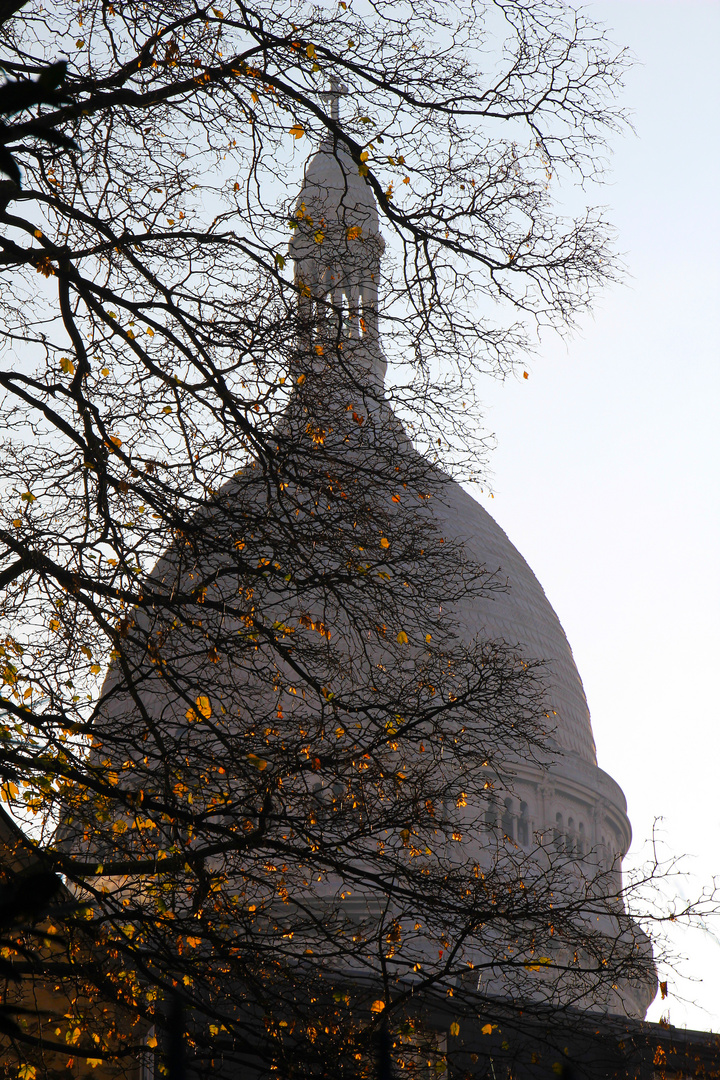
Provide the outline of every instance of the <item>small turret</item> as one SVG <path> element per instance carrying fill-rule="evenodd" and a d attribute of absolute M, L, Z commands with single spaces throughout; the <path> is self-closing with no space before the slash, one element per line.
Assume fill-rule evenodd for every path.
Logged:
<path fill-rule="evenodd" d="M 300 290 L 299 309 L 301 329 L 309 348 L 327 342 L 342 344 L 349 362 L 379 385 L 383 383 L 386 361 L 379 344 L 377 311 L 380 262 L 385 244 L 379 231 L 378 212 L 372 191 L 349 154 L 332 140 L 327 138 L 306 165 L 304 182 L 295 210 L 296 227 L 288 251 L 295 264 L 295 281 Z"/>

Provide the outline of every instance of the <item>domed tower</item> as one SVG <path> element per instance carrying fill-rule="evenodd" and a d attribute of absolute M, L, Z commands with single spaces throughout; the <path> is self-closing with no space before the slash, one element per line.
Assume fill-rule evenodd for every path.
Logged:
<path fill-rule="evenodd" d="M 587 701 L 569 644 L 559 620 L 531 568 L 488 512 L 456 483 L 436 470 L 437 492 L 433 500 L 433 523 L 442 535 L 462 542 L 470 560 L 488 570 L 502 587 L 481 601 L 466 600 L 455 613 L 463 638 L 500 641 L 517 648 L 529 660 L 543 660 L 550 713 L 546 753 L 541 759 L 512 762 L 512 782 L 499 789 L 486 810 L 483 835 L 470 836 L 465 845 L 468 861 L 497 834 L 530 853 L 539 841 L 577 867 L 578 880 L 586 883 L 599 873 L 619 888 L 622 862 L 632 838 L 625 797 L 616 782 L 598 766 Z M 327 139 L 308 163 L 295 214 L 295 232 L 289 247 L 300 292 L 299 309 L 302 335 L 322 353 L 322 340 L 329 327 L 342 328 L 343 341 L 355 342 L 355 353 L 380 399 L 386 366 L 378 332 L 378 292 L 383 245 L 374 198 L 357 165 L 343 149 Z M 636 926 L 631 933 L 646 961 L 646 978 L 623 981 L 602 1001 L 577 1000 L 581 1007 L 642 1018 L 657 992 L 649 941 Z M 612 939 L 618 932 L 614 919 L 606 917 L 602 932 Z M 398 424 L 387 409 L 388 423 Z M 484 987 L 495 994 L 499 987 Z"/>
<path fill-rule="evenodd" d="M 304 181 L 293 219 L 295 231 L 290 244 L 290 254 L 295 264 L 295 281 L 300 291 L 298 310 L 301 331 L 307 347 L 321 349 L 340 332 L 351 363 L 374 385 L 381 387 L 387 366 L 378 337 L 378 289 L 381 257 L 385 245 L 379 231 L 378 212 L 372 191 L 347 152 L 327 138 L 307 164 Z"/>

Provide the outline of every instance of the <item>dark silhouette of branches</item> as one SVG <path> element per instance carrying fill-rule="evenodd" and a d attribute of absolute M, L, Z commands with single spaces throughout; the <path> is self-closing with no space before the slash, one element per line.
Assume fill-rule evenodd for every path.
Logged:
<path fill-rule="evenodd" d="M 612 99 L 625 64 L 592 23 L 555 0 L 448 5 L 375 3 L 363 11 L 295 4 L 88 3 L 0 7 L 0 62 L 9 80 L 0 91 L 7 188 L 0 211 L 2 463 L 0 523 L 1 790 L 33 851 L 81 907 L 61 917 L 64 948 L 46 962 L 57 992 L 70 1000 L 55 1053 L 107 1062 L 167 1058 L 181 1016 L 188 1069 L 281 1069 L 284 1075 L 366 1076 L 375 1066 L 378 1041 L 417 1072 L 421 1058 L 442 1066 L 448 1048 L 415 1015 L 424 994 L 482 996 L 491 1017 L 495 992 L 511 979 L 518 1009 L 535 1000 L 554 1010 L 613 1000 L 614 987 L 652 978 L 647 940 L 626 913 L 617 863 L 592 850 L 579 859 L 544 833 L 520 842 L 489 823 L 496 794 L 510 791 L 519 761 L 549 771 L 557 760 L 544 657 L 527 657 L 519 644 L 464 631 L 506 586 L 503 567 L 478 565 L 442 524 L 450 472 L 475 473 L 482 440 L 473 390 L 479 371 L 502 377 L 525 355 L 537 324 L 568 325 L 615 270 L 606 225 L 594 210 L 564 222 L 555 203 L 557 177 L 595 174 L 607 134 L 625 122 Z M 377 304 L 361 313 L 311 291 L 291 263 L 340 244 L 368 274 L 379 258 L 379 237 L 327 222 L 296 201 L 304 158 L 321 142 L 378 206 L 386 248 Z M 393 361 L 384 389 L 369 370 Z M 326 90 L 347 86 L 341 110 Z"/>

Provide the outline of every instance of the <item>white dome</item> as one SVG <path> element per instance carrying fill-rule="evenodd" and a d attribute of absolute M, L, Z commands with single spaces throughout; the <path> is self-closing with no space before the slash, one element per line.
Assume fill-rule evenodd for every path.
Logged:
<path fill-rule="evenodd" d="M 317 153 L 310 158 L 306 166 L 303 186 L 297 204 L 299 208 L 303 205 L 316 223 L 324 218 L 328 226 L 340 221 L 344 227 L 360 226 L 365 236 L 379 231 L 378 213 L 372 190 L 358 171 L 358 167 L 345 150 L 327 141 L 322 144 Z"/>
<path fill-rule="evenodd" d="M 555 740 L 561 750 L 575 754 L 583 761 L 596 766 L 597 761 L 588 705 L 570 646 L 557 616 L 532 570 L 502 529 L 484 508 L 456 483 L 449 481 L 436 501 L 442 501 L 442 507 L 435 506 L 435 524 L 447 535 L 464 542 L 469 557 L 495 574 L 497 583 L 508 587 L 466 607 L 460 614 L 468 637 L 480 636 L 491 639 L 501 639 L 511 646 L 518 645 L 525 658 L 546 661 L 548 674 L 548 704 L 557 714 L 553 719 Z"/>

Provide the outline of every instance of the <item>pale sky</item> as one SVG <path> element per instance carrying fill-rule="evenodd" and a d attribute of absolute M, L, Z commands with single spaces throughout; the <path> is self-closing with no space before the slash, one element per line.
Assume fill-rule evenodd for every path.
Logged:
<path fill-rule="evenodd" d="M 696 877 L 684 885 L 688 894 L 720 872 L 720 709 L 715 685 L 720 674 L 720 501 L 717 476 L 720 461 L 718 303 L 720 288 L 719 140 L 720 0 L 597 0 L 588 10 L 612 28 L 615 42 L 629 45 L 639 62 L 628 78 L 624 102 L 633 110 L 637 135 L 615 140 L 611 183 L 594 197 L 608 207 L 628 269 L 626 285 L 607 291 L 570 343 L 547 338 L 528 378 L 483 387 L 489 423 L 499 442 L 491 461 L 495 498 L 486 504 L 536 572 L 568 635 L 587 692 L 600 764 L 624 789 L 634 833 L 633 853 L 641 848 L 659 815 L 669 851 L 685 855 Z M 720 946 L 708 933 L 675 934 L 675 945 L 687 955 L 684 971 L 702 982 L 684 984 L 669 971 L 670 1000 L 652 1007 L 650 1020 L 668 1011 L 673 1025 L 720 1031 Z M 710 929 L 720 938 L 720 915 Z"/>

